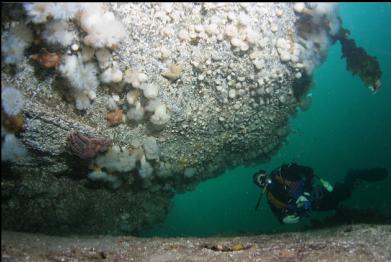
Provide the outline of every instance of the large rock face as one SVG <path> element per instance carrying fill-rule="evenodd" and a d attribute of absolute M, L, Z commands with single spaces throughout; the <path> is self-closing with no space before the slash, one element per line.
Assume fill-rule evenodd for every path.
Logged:
<path fill-rule="evenodd" d="M 25 128 L 16 135 L 28 150 L 28 156 L 5 163 L 2 168 L 2 228 L 55 233 L 134 233 L 146 226 L 163 220 L 175 191 L 191 190 L 199 181 L 219 175 L 228 167 L 258 163 L 267 159 L 279 147 L 289 131 L 287 124 L 288 118 L 305 101 L 312 71 L 324 56 L 338 22 L 335 18 L 334 7 L 321 4 L 253 4 L 211 3 L 197 4 L 185 3 L 163 4 L 141 3 L 119 3 L 105 6 L 125 28 L 126 34 L 116 49 L 95 49 L 97 61 L 93 58 L 88 63 L 95 63 L 101 81 L 95 93 L 88 94 L 93 103 L 80 112 L 80 99 L 64 69 L 44 70 L 28 56 L 44 46 L 53 51 L 59 51 L 63 56 L 83 54 L 92 49 L 82 44 L 85 34 L 78 17 L 66 21 L 76 36 L 71 45 L 47 45 L 44 41 L 25 51 L 25 59 L 15 67 L 2 63 L 2 85 L 10 85 L 22 91 L 26 99 L 24 108 Z M 91 137 L 104 136 L 113 139 L 113 148 L 100 158 L 82 160 L 65 152 L 67 137 L 74 130 Z M 118 125 L 106 120 L 107 113 L 117 108 L 122 108 L 124 121 Z M 2 18 L 3 28 L 9 28 L 12 20 L 27 23 L 16 11 L 12 16 Z M 120 154 L 130 158 L 137 163 L 130 167 L 120 163 Z M 28 27 L 36 29 L 46 25 L 30 23 Z M 6 39 L 11 33 L 4 29 L 1 39 Z M 103 73 L 107 68 L 117 70 L 115 74 Z M 101 55 L 109 50 L 107 61 Z M 85 37 L 83 43 L 90 44 Z M 16 5 L 10 8 L 24 8 Z"/>

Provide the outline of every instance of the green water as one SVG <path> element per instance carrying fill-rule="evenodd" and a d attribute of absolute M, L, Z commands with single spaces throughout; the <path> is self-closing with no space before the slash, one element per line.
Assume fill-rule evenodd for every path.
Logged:
<path fill-rule="evenodd" d="M 264 198 L 259 211 L 253 211 L 259 194 L 259 189 L 252 183 L 252 174 L 260 168 L 270 171 L 283 163 L 294 161 L 301 164 L 311 166 L 317 174 L 333 183 L 342 180 L 347 168 L 368 168 L 381 165 L 391 171 L 391 3 L 367 4 L 340 4 L 340 13 L 345 27 L 349 29 L 359 46 L 365 47 L 368 53 L 378 58 L 383 72 L 381 91 L 375 95 L 360 82 L 359 78 L 350 74 L 345 68 L 345 62 L 341 60 L 340 44 L 334 45 L 329 51 L 327 60 L 315 71 L 312 93 L 312 107 L 306 112 L 299 112 L 290 122 L 292 132 L 283 146 L 270 162 L 249 168 L 241 167 L 226 171 L 224 175 L 199 184 L 194 191 L 177 195 L 170 212 L 164 223 L 157 225 L 151 230 L 145 232 L 145 236 L 202 236 L 295 230 L 300 230 L 307 221 L 303 220 L 299 225 L 280 225 L 273 215 Z M 364 184 L 357 188 L 350 199 L 343 203 L 351 207 L 363 208 L 370 207 L 391 212 L 391 176 L 381 183 Z"/>

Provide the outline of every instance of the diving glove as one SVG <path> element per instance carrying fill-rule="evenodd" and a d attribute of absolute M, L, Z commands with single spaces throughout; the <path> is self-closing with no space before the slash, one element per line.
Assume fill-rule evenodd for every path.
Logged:
<path fill-rule="evenodd" d="M 325 179 L 319 178 L 320 181 L 322 185 L 328 192 L 332 192 L 333 191 L 333 187 L 329 182 L 324 180 Z"/>
<path fill-rule="evenodd" d="M 310 207 L 310 202 L 307 197 L 308 197 L 311 195 L 307 192 L 303 192 L 305 193 L 299 197 L 296 201 L 297 202 L 295 202 L 298 208 L 300 208 L 309 209 Z"/>
<path fill-rule="evenodd" d="M 283 218 L 283 223 L 288 224 L 294 224 L 299 222 L 300 217 L 293 215 L 289 215 Z"/>

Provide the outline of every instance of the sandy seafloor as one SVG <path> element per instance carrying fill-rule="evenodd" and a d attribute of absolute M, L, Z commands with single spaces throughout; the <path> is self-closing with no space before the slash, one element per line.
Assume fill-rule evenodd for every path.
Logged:
<path fill-rule="evenodd" d="M 327 229 L 293 233 L 271 234 L 266 234 L 250 236 L 194 238 L 190 237 L 182 238 L 150 238 L 97 236 L 81 237 L 56 237 L 37 234 L 18 233 L 6 231 L 2 231 L 2 261 L 154 261 L 158 262 L 167 261 L 304 261 L 391 261 L 391 225 L 374 225 L 360 224 L 358 225 L 346 225 Z"/>

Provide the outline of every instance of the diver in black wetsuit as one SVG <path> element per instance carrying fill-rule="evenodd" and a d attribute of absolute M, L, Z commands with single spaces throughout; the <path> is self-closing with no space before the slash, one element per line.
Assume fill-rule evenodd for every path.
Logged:
<path fill-rule="evenodd" d="M 336 183 L 334 188 L 324 180 L 319 178 L 322 185 L 313 186 L 313 180 L 315 175 L 312 168 L 293 163 L 289 164 L 285 164 L 274 170 L 269 176 L 266 171 L 261 170 L 252 176 L 255 184 L 262 188 L 267 197 L 271 209 L 281 223 L 291 224 L 299 221 L 301 217 L 307 216 L 310 211 L 323 211 L 335 209 L 341 201 L 346 200 L 351 194 L 354 187 L 360 180 L 371 181 L 377 181 L 384 180 L 388 174 L 386 168 L 377 168 L 365 170 L 349 170 L 345 178 L 343 183 Z M 260 198 L 257 204 L 259 206 Z"/>

